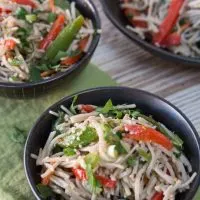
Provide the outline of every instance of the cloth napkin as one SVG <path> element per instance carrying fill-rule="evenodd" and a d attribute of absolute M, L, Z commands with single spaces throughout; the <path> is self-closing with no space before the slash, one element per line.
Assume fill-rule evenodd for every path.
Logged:
<path fill-rule="evenodd" d="M 79 72 L 73 74 L 64 82 L 60 86 L 49 91 L 45 94 L 39 97 L 32 99 L 23 99 L 19 100 L 0 97 L 0 166 L 0 200 L 33 200 L 35 199 L 30 189 L 24 173 L 23 162 L 23 158 L 24 142 L 26 138 L 27 133 L 41 113 L 51 105 L 63 97 L 88 88 L 102 86 L 112 86 L 117 85 L 108 75 L 101 71 L 95 66 L 90 63 L 86 68 Z M 24 135 L 20 135 L 18 138 L 16 127 L 25 130 Z M 194 199 L 195 200 L 200 200 L 200 188 Z"/>
<path fill-rule="evenodd" d="M 51 105 L 63 97 L 79 91 L 93 87 L 104 86 L 112 86 L 117 85 L 108 75 L 101 71 L 95 66 L 90 63 L 86 68 L 79 72 L 73 74 L 64 82 L 59 87 L 55 88 L 48 92 L 46 94 L 34 99 L 25 99 L 19 100 L 0 97 L 0 166 L 0 200 L 31 200 L 35 199 L 33 195 L 30 190 L 28 183 L 25 176 L 23 165 L 23 155 L 24 141 L 29 130 L 38 117 L 42 114 L 42 112 L 46 109 Z M 15 126 L 25 131 L 25 135 L 18 137 Z"/>

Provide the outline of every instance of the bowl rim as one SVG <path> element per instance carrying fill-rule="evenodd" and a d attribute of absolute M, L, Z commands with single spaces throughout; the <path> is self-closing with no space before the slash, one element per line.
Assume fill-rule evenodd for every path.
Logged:
<path fill-rule="evenodd" d="M 63 72 L 59 72 L 54 76 L 47 79 L 43 79 L 39 81 L 33 82 L 15 83 L 17 82 L 1 82 L 0 80 L 0 88 L 7 88 L 22 89 L 31 88 L 33 87 L 45 85 L 45 84 L 60 80 L 66 77 L 71 73 L 82 66 L 92 55 L 94 52 L 99 42 L 101 35 L 102 34 L 95 34 L 93 37 L 92 42 L 89 48 L 89 49 L 78 62 L 70 66 L 67 70 Z M 92 0 L 86 0 L 86 3 L 90 6 L 88 6 L 94 15 L 93 14 L 94 20 L 94 22 L 96 26 L 96 29 L 101 29 L 101 20 L 97 9 L 95 5 Z M 73 0 L 75 1 L 77 0 Z"/>
<path fill-rule="evenodd" d="M 184 119 L 186 124 L 188 124 L 191 132 L 193 133 L 195 141 L 196 141 L 197 147 L 199 149 L 198 154 L 198 158 L 200 162 L 200 137 L 196 129 L 192 123 L 184 113 L 178 108 L 170 102 L 163 98 L 159 96 L 141 89 L 127 87 L 121 86 L 107 86 L 105 87 L 97 87 L 84 90 L 80 91 L 64 97 L 47 108 L 45 110 L 37 119 L 30 130 L 24 147 L 23 158 L 23 166 L 24 164 L 25 175 L 27 179 L 32 192 L 38 200 L 42 200 L 41 199 L 34 183 L 33 184 L 33 179 L 30 175 L 29 170 L 28 157 L 27 150 L 30 148 L 28 147 L 31 142 L 31 138 L 34 133 L 35 128 L 44 116 L 46 116 L 49 112 L 49 110 L 53 110 L 54 108 L 71 99 L 73 99 L 74 96 L 88 93 L 88 95 L 92 92 L 96 91 L 117 90 L 129 90 L 132 92 L 142 93 L 143 94 L 159 100 L 163 102 L 169 106 L 170 107 Z M 191 197 L 194 197 L 200 185 L 196 185 L 193 189 L 193 196 Z M 200 166 L 197 173 L 197 180 L 200 184 Z"/>
<path fill-rule="evenodd" d="M 175 61 L 184 63 L 185 64 L 190 64 L 197 67 L 200 63 L 200 58 L 196 58 L 183 56 L 173 53 L 162 48 L 160 48 L 142 39 L 136 34 L 130 30 L 129 30 L 117 20 L 116 19 L 111 13 L 107 5 L 107 0 L 100 0 L 101 3 L 103 7 L 103 9 L 105 13 L 108 18 L 116 28 L 117 28 L 126 36 L 133 41 L 141 46 L 141 48 L 145 49 L 145 50 L 150 52 L 150 50 L 152 50 L 158 54 L 161 54 L 162 56 L 169 57 Z M 161 57 L 160 55 L 157 56 Z M 129 25 L 128 22 L 127 25 Z"/>

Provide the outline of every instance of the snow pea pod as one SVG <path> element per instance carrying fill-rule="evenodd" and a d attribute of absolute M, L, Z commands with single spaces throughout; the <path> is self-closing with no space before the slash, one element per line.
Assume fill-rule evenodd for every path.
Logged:
<path fill-rule="evenodd" d="M 55 58 L 55 57 L 59 51 L 65 51 L 68 49 L 75 38 L 77 34 L 81 28 L 84 22 L 84 17 L 81 15 L 80 15 L 70 24 L 63 29 L 57 37 L 51 44 L 48 48 L 45 56 L 47 60 L 51 60 Z"/>

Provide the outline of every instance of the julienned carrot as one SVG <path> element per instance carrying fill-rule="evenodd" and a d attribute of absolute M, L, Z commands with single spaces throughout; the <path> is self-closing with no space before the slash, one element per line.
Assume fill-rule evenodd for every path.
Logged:
<path fill-rule="evenodd" d="M 49 5 L 52 12 L 55 12 L 55 4 L 54 0 L 49 0 Z"/>
<path fill-rule="evenodd" d="M 146 28 L 147 26 L 147 22 L 143 20 L 135 19 L 133 18 L 136 16 L 140 16 L 141 14 L 141 12 L 135 9 L 129 8 L 128 8 L 124 9 L 125 16 L 126 15 L 133 26 L 142 28 Z"/>
<path fill-rule="evenodd" d="M 52 27 L 50 31 L 46 36 L 41 42 L 39 46 L 39 49 L 41 49 L 45 50 L 54 39 L 55 41 L 55 39 L 61 31 L 63 26 L 65 22 L 65 16 L 62 14 L 60 14 L 57 18 Z"/>
<path fill-rule="evenodd" d="M 191 25 L 188 21 L 187 23 L 186 23 L 180 27 L 179 33 L 181 34 L 181 33 Z"/>
<path fill-rule="evenodd" d="M 166 16 L 161 24 L 159 28 L 159 32 L 154 35 L 153 39 L 153 43 L 156 44 L 160 45 L 165 38 L 169 35 L 172 29 L 176 23 L 177 20 L 179 15 L 180 9 L 182 8 L 184 1 L 185 0 L 172 0 L 168 9 L 168 12 Z"/>
<path fill-rule="evenodd" d="M 80 40 L 79 44 L 79 48 L 83 53 L 84 51 L 84 50 L 88 42 L 89 38 L 89 36 L 86 37 L 81 40 Z"/>
<path fill-rule="evenodd" d="M 47 77 L 50 76 L 55 73 L 55 70 L 47 70 L 49 71 L 45 71 L 40 74 L 42 78 L 43 77 Z"/>
<path fill-rule="evenodd" d="M 68 57 L 60 62 L 62 63 L 60 64 L 65 65 L 70 65 L 74 64 L 78 61 L 80 60 L 81 56 L 81 54 L 79 54 L 73 57 Z"/>

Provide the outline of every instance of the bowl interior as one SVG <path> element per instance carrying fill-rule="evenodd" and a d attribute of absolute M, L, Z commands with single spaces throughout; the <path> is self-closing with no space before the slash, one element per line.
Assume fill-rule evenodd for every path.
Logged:
<path fill-rule="evenodd" d="M 118 0 L 101 0 L 104 10 L 106 14 L 113 24 L 123 33 L 129 38 L 132 40 L 144 49 L 155 55 L 159 56 L 165 59 L 173 61 L 179 63 L 185 64 L 185 65 L 189 64 L 193 66 L 199 67 L 200 61 L 200 59 L 196 58 L 181 56 L 182 55 L 177 55 L 171 52 L 161 48 L 157 47 L 154 45 L 146 41 L 141 39 L 138 35 L 131 31 L 126 28 L 126 25 L 130 24 L 128 20 L 125 16 L 120 7 L 120 1 Z"/>
<path fill-rule="evenodd" d="M 29 88 L 37 85 L 42 85 L 46 83 L 49 83 L 54 81 L 59 80 L 63 78 L 70 73 L 76 69 L 80 67 L 86 63 L 88 63 L 88 62 L 92 55 L 99 41 L 100 37 L 100 35 L 99 34 L 95 34 L 93 38 L 92 42 L 89 49 L 87 53 L 85 53 L 81 59 L 76 63 L 72 65 L 69 69 L 64 72 L 59 72 L 54 76 L 51 77 L 47 79 L 42 80 L 37 82 L 23 83 L 16 83 L 4 82 L 0 82 L 0 87 L 15 88 Z M 101 27 L 100 19 L 99 16 L 98 12 L 95 7 L 92 1 L 90 0 L 65 0 L 70 2 L 75 1 L 76 3 L 76 7 L 85 18 L 91 19 L 93 25 L 95 29 L 100 29 Z"/>
<path fill-rule="evenodd" d="M 155 119 L 161 122 L 167 126 L 170 130 L 174 131 L 183 139 L 184 143 L 184 151 L 191 163 L 194 171 L 198 174 L 195 180 L 191 185 L 191 189 L 177 196 L 176 200 L 180 199 L 183 200 L 191 200 L 195 193 L 197 189 L 200 182 L 200 149 L 199 138 L 198 134 L 195 130 L 192 125 L 182 113 L 169 103 L 164 100 L 144 91 L 129 88 L 117 87 L 111 87 L 107 88 L 101 88 L 93 89 L 85 91 L 78 93 L 78 103 L 100 105 L 104 105 L 107 100 L 111 98 L 114 104 L 121 104 L 128 103 L 126 104 L 134 103 L 147 114 L 151 114 Z M 57 111 L 61 105 L 68 107 L 70 106 L 73 98 L 72 96 L 63 99 L 46 110 L 38 120 L 35 125 L 30 132 L 27 141 L 25 148 L 24 157 L 24 161 L 26 173 L 29 183 L 35 196 L 39 199 L 39 195 L 36 189 L 36 184 L 40 182 L 39 174 L 41 169 L 35 165 L 35 160 L 30 157 L 30 153 L 38 154 L 39 148 L 43 147 L 48 137 L 50 130 L 51 130 L 52 120 L 55 120 L 55 117 L 47 113 L 50 110 Z"/>

